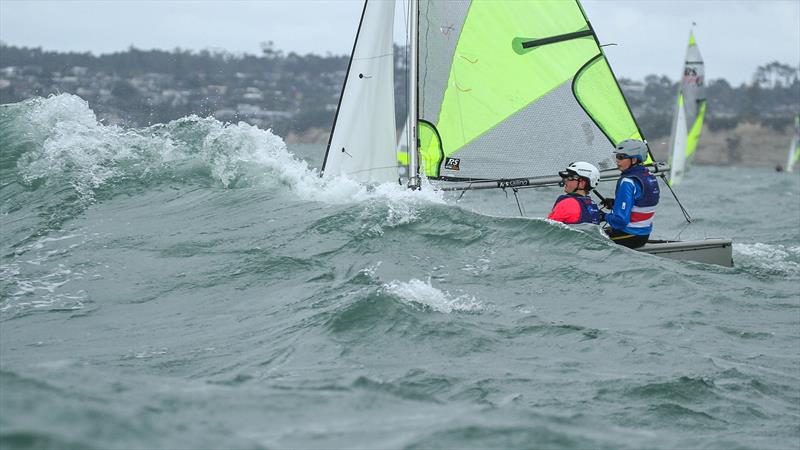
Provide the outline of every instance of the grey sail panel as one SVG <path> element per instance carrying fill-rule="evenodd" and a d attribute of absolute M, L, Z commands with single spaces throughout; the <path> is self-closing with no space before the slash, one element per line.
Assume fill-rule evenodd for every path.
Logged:
<path fill-rule="evenodd" d="M 444 94 L 446 90 L 457 43 L 472 0 L 430 0 L 419 3 L 419 108 L 419 118 L 437 124 Z"/>
<path fill-rule="evenodd" d="M 601 170 L 614 168 L 613 145 L 576 100 L 572 90 L 572 80 L 568 80 L 552 91 L 491 129 L 450 156 L 458 160 L 458 171 L 443 167 L 440 173 L 442 177 L 466 179 L 501 179 L 547 176 L 552 175 L 565 167 L 568 163 L 581 160 L 594 164 Z M 497 152 L 498 147 L 504 151 Z"/>

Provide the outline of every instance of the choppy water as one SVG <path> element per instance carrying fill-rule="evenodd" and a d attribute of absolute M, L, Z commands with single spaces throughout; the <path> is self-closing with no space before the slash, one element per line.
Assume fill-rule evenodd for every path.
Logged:
<path fill-rule="evenodd" d="M 558 189 L 525 190 L 520 196 L 528 218 L 520 218 L 515 201 L 501 192 L 469 192 L 461 199 L 428 190 L 418 194 L 390 184 L 370 189 L 342 179 L 320 180 L 313 168 L 320 165 L 323 146 L 287 146 L 268 131 L 193 117 L 140 130 L 99 125 L 89 107 L 77 97 L 65 95 L 0 107 L 0 448 L 755 448 L 799 448 L 800 427 L 800 176 L 763 170 L 696 167 L 677 191 L 697 222 L 685 230 L 675 202 L 665 198 L 656 220 L 657 237 L 733 237 L 734 269 L 662 259 L 613 246 L 593 228 L 572 229 L 543 220 Z"/>

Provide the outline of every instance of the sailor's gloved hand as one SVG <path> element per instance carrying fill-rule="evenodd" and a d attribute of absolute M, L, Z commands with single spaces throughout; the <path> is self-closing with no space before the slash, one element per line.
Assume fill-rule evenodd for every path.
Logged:
<path fill-rule="evenodd" d="M 614 202 L 614 198 L 606 198 L 601 201 L 601 205 L 605 208 L 609 210 L 613 209 Z"/>
<path fill-rule="evenodd" d="M 599 219 L 600 222 L 605 222 L 606 213 L 603 211 L 599 211 L 600 216 Z"/>

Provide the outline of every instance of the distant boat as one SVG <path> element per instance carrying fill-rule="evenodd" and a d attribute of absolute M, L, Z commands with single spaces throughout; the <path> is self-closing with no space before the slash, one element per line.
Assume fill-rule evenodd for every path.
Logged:
<path fill-rule="evenodd" d="M 396 141 L 393 38 L 394 2 L 367 0 L 364 7 L 323 163 L 322 176 L 344 176 L 367 183 L 401 182 L 416 190 L 424 177 L 441 190 L 516 189 L 558 184 L 560 178 L 554 175 L 572 161 L 588 161 L 600 169 L 602 180 L 619 178 L 613 151 L 618 143 L 626 139 L 645 140 L 579 1 L 521 0 L 508 1 L 468 0 L 410 0 L 409 4 L 408 49 L 408 117 L 400 146 Z M 678 259 L 689 259 L 731 266 L 731 240 L 706 240 L 691 242 L 658 242 L 638 250 Z M 655 164 L 650 153 L 647 162 L 656 173 L 662 165 Z"/>
<path fill-rule="evenodd" d="M 679 85 L 673 120 L 673 124 L 670 142 L 671 157 L 669 162 L 671 169 L 669 181 L 671 186 L 680 183 L 692 162 L 701 133 L 706 107 L 704 63 L 692 31 L 690 31 L 689 42 L 687 48 L 682 77 Z"/>
<path fill-rule="evenodd" d="M 792 172 L 794 166 L 800 159 L 800 114 L 795 116 L 793 135 L 789 149 L 787 162 L 786 167 L 786 172 Z"/>

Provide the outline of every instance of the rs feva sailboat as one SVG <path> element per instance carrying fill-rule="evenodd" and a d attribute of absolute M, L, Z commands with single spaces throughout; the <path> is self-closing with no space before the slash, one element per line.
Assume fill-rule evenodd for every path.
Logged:
<path fill-rule="evenodd" d="M 630 138 L 645 140 L 578 0 L 409 0 L 408 117 L 400 146 L 396 141 L 392 38 L 395 9 L 394 1 L 366 0 L 322 167 L 322 176 L 345 176 L 364 182 L 404 182 L 417 189 L 423 176 L 441 190 L 533 187 L 556 184 L 560 179 L 555 174 L 571 161 L 588 161 L 599 168 L 603 179 L 618 178 L 613 152 L 616 144 Z M 646 246 L 638 250 L 679 259 L 689 259 L 731 266 L 731 240 L 707 240 L 688 243 L 663 242 Z M 666 165 L 653 163 L 652 153 L 648 159 L 652 171 L 665 176 Z"/>
<path fill-rule="evenodd" d="M 670 185 L 676 185 L 682 180 L 693 159 L 702 128 L 706 107 L 706 102 L 704 82 L 704 63 L 692 31 L 691 30 L 684 64 L 682 77 L 679 84 L 670 143 L 671 154 L 669 163 L 671 168 L 669 181 Z"/>
<path fill-rule="evenodd" d="M 787 162 L 786 169 L 787 172 L 792 172 L 794 166 L 800 159 L 800 115 L 796 115 L 794 123 L 793 136 L 790 145 Z"/>

